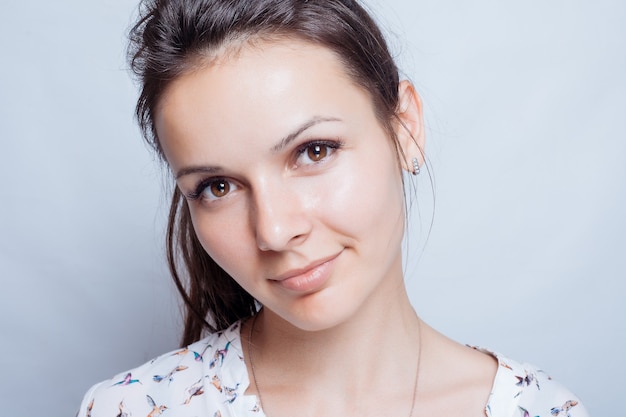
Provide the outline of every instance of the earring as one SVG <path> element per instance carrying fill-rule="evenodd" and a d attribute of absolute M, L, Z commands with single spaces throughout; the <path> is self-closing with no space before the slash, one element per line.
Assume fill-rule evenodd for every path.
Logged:
<path fill-rule="evenodd" d="M 416 176 L 417 175 L 420 173 L 420 169 L 419 162 L 417 157 L 414 157 L 412 160 L 413 170 L 412 174 Z"/>

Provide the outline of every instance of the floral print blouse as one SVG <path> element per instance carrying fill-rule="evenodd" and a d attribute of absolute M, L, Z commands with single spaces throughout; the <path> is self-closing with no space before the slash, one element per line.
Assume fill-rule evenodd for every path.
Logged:
<path fill-rule="evenodd" d="M 188 417 L 265 417 L 255 396 L 244 394 L 249 385 L 249 378 L 243 356 L 239 321 L 226 330 L 211 335 L 187 347 L 163 355 L 143 365 L 93 386 L 84 397 L 77 417 L 155 417 L 159 416 Z M 532 366 L 515 362 L 487 351 L 499 360 L 499 366 L 486 410 L 487 417 L 588 417 L 586 410 L 577 398 L 543 372 Z"/>

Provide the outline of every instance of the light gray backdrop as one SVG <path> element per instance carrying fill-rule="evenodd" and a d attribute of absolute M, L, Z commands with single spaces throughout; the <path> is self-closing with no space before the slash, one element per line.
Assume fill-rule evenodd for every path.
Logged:
<path fill-rule="evenodd" d="M 421 223 L 414 214 L 406 279 L 417 310 L 429 323 L 460 342 L 490 347 L 514 358 L 539 364 L 581 396 L 594 416 L 616 414 L 626 369 L 626 308 L 622 298 L 626 290 L 626 163 L 626 3 L 621 0 L 500 2 L 485 0 L 379 0 L 368 3 L 380 16 L 406 74 L 415 82 L 425 102 L 428 131 L 428 152 L 435 178 L 436 209 L 433 230 L 428 234 L 432 203 L 427 174 L 417 178 Z M 3 0 L 0 4 L 0 274 L 2 286 L 0 292 L 0 408 L 5 416 L 73 416 L 88 386 L 178 345 L 180 314 L 164 264 L 162 240 L 167 178 L 142 143 L 132 115 L 136 93 L 124 60 L 125 34 L 135 10 L 135 0 L 65 1 L 60 2 Z"/>

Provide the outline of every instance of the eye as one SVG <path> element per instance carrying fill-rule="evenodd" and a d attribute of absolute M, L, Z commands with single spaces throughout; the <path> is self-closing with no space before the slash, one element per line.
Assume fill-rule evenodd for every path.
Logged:
<path fill-rule="evenodd" d="M 216 180 L 218 181 L 213 181 L 205 191 L 206 194 L 207 190 L 213 196 L 217 198 L 223 197 L 229 193 L 231 187 L 229 182 L 222 180 Z"/>
<path fill-rule="evenodd" d="M 316 141 L 303 144 L 299 149 L 298 147 L 296 164 L 297 166 L 304 165 L 312 165 L 321 162 L 334 154 L 335 151 L 342 147 L 342 142 L 328 141 Z"/>
<path fill-rule="evenodd" d="M 309 147 L 307 149 L 306 154 L 307 152 L 307 157 L 312 161 L 317 162 L 321 160 L 327 156 L 329 152 L 327 147 L 329 146 L 316 144 Z"/>
<path fill-rule="evenodd" d="M 225 197 L 229 194 L 238 189 L 238 186 L 234 183 L 224 178 L 210 178 L 212 179 L 207 179 L 199 183 L 195 191 L 187 196 L 190 200 L 196 200 L 201 199 L 210 201 L 214 201 Z"/>

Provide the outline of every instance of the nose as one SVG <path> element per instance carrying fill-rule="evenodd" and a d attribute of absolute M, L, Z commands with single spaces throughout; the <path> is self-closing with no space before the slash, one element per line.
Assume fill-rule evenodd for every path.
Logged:
<path fill-rule="evenodd" d="M 254 194 L 254 207 L 252 211 L 252 223 L 255 233 L 258 248 L 263 251 L 280 251 L 288 249 L 304 241 L 311 231 L 311 224 L 310 213 L 307 212 L 302 193 L 275 185 L 257 188 Z"/>

